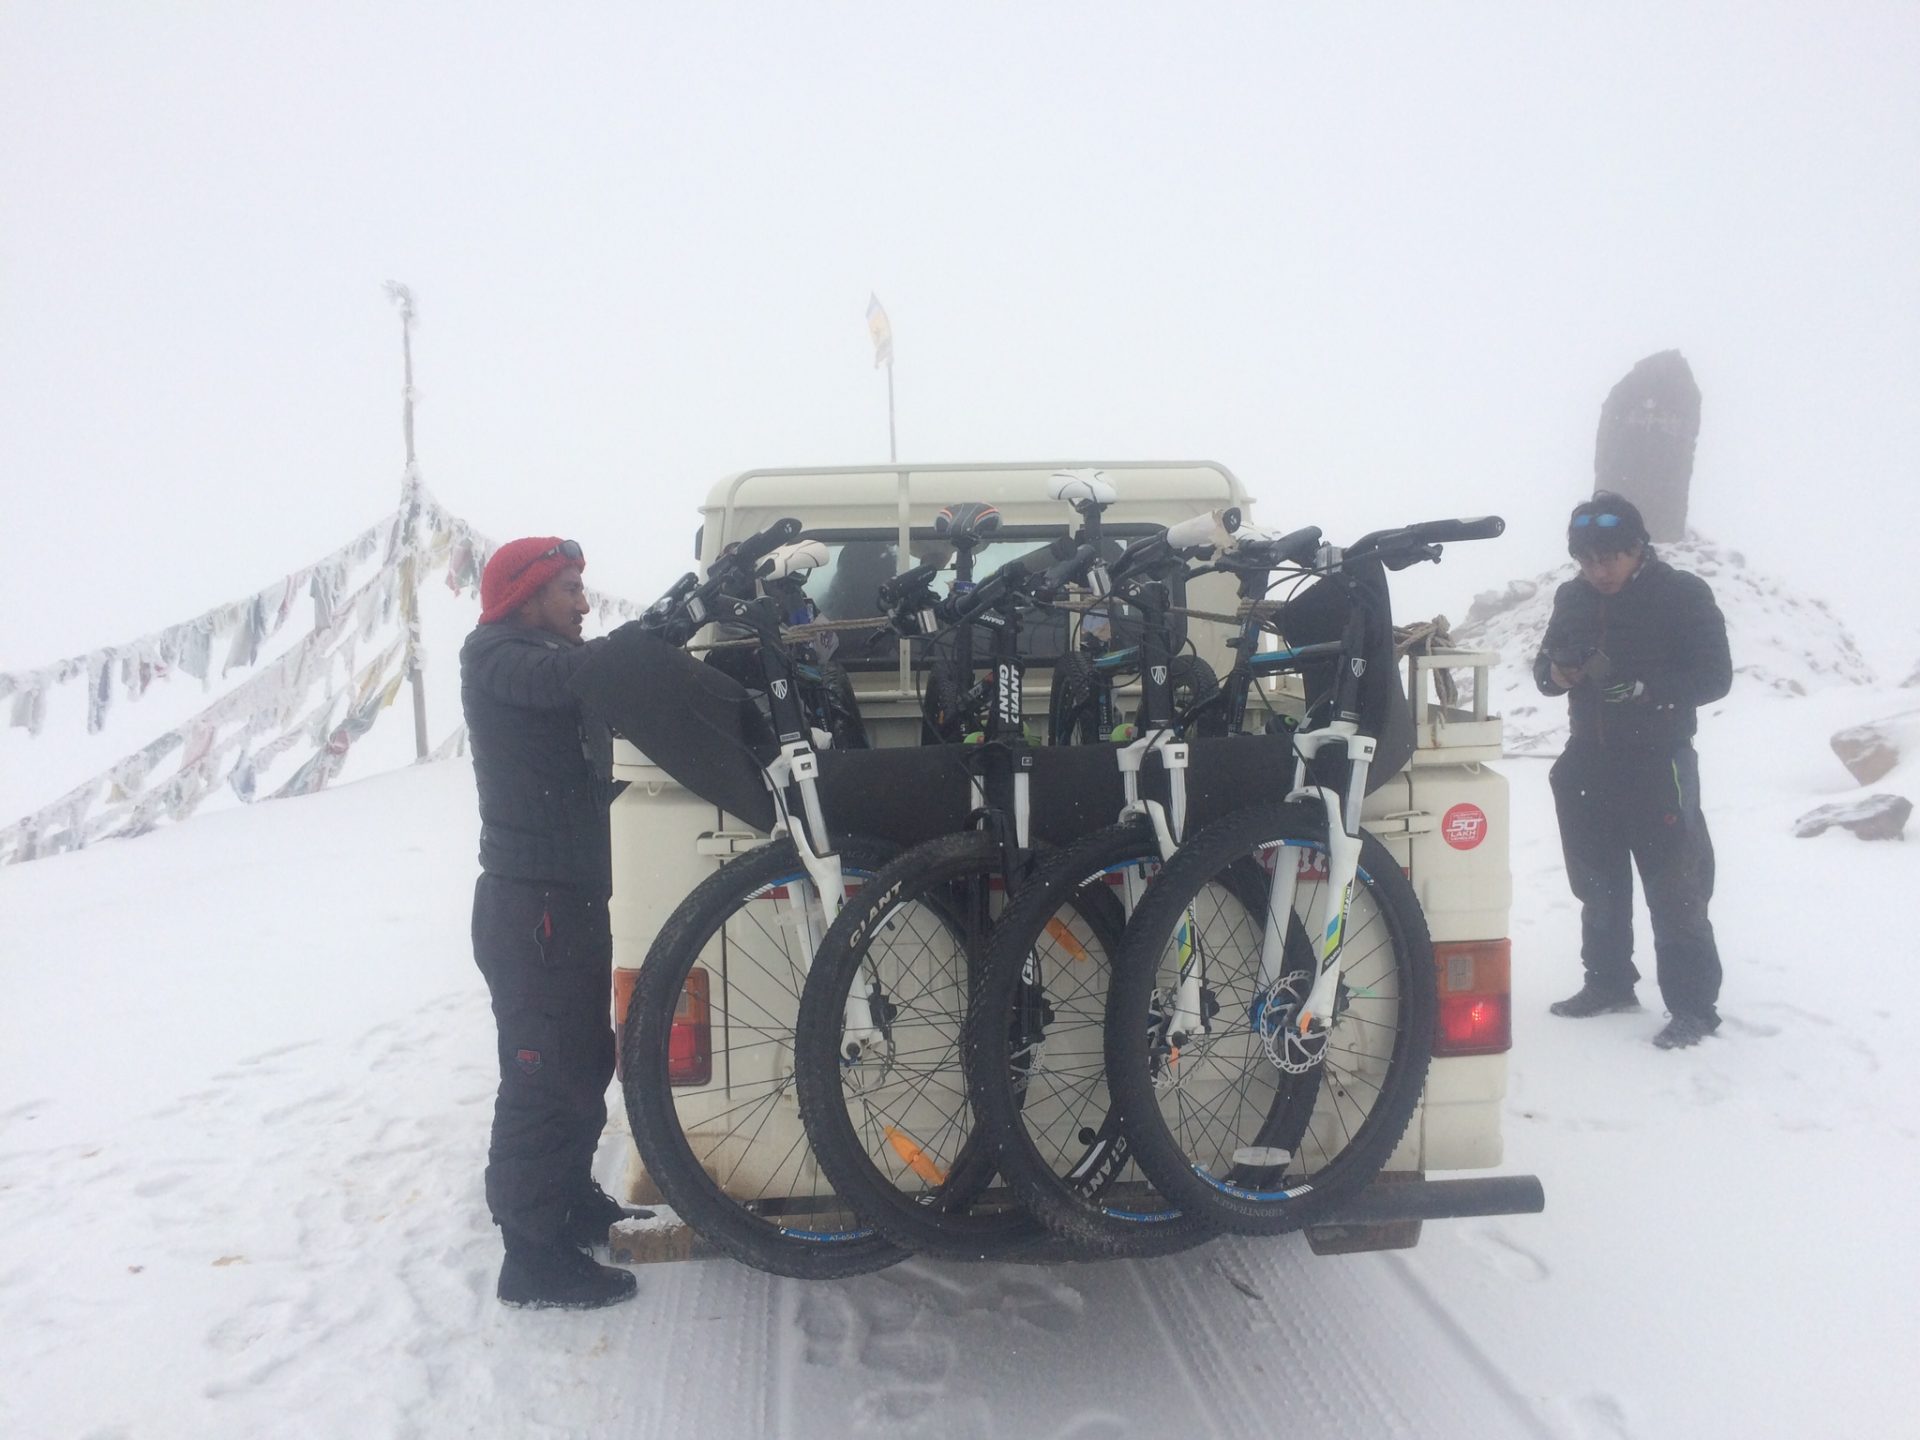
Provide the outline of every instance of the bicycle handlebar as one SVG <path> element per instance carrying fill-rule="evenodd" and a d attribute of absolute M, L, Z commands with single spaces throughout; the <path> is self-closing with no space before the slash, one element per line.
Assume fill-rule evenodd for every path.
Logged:
<path fill-rule="evenodd" d="M 960 624 L 1001 603 L 1011 594 L 1037 588 L 1036 581 L 1054 569 L 1058 561 L 1070 559 L 1075 564 L 1091 564 L 1093 546 L 1076 547 L 1069 537 L 1059 537 L 1047 545 L 1008 562 L 969 592 L 948 597 L 935 608 L 939 619 L 946 624 Z"/>
<path fill-rule="evenodd" d="M 1225 507 L 1178 523 L 1158 533 L 1131 542 L 1107 567 L 1109 583 L 1117 583 L 1142 570 L 1172 559 L 1199 558 L 1230 548 L 1241 521 L 1241 512 L 1235 507 Z"/>
<path fill-rule="evenodd" d="M 1377 556 L 1390 551 L 1416 551 L 1435 544 L 1495 538 L 1504 532 L 1505 520 L 1498 516 L 1435 520 L 1367 534 L 1345 549 L 1347 559 Z"/>
<path fill-rule="evenodd" d="M 689 571 L 643 612 L 642 623 L 674 644 L 684 645 L 708 618 L 715 603 L 730 585 L 752 582 L 761 561 L 771 552 L 793 540 L 802 530 L 802 522 L 789 516 L 727 550 L 708 569 L 704 582 Z"/>
<path fill-rule="evenodd" d="M 744 573 L 751 573 L 761 559 L 775 549 L 794 540 L 802 530 L 802 523 L 798 518 L 787 517 L 779 520 L 766 529 L 740 542 L 718 560 L 708 571 L 710 577 L 730 562 Z"/>
<path fill-rule="evenodd" d="M 935 560 L 884 580 L 877 590 L 877 604 L 883 611 L 892 611 L 904 601 L 918 596 L 929 589 L 934 578 L 944 566 Z"/>
<path fill-rule="evenodd" d="M 1229 569 L 1266 570 L 1289 564 L 1303 565 L 1313 558 L 1321 545 L 1323 532 L 1319 526 L 1307 526 L 1277 537 L 1252 537 L 1243 533 L 1237 537 L 1233 548 L 1223 559 L 1222 564 Z"/>

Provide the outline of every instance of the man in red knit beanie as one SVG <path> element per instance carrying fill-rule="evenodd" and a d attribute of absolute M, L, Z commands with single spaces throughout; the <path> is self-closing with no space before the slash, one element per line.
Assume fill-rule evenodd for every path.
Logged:
<path fill-rule="evenodd" d="M 582 619 L 589 611 L 581 546 L 556 537 L 531 537 L 500 546 L 483 569 L 481 622 L 461 647 L 462 696 L 479 796 L 481 874 L 476 886 L 472 930 L 476 960 L 489 986 L 497 1027 L 500 1074 L 485 1177 L 486 1198 L 506 1249 L 496 1294 L 507 1305 L 588 1308 L 615 1303 L 636 1293 L 631 1272 L 594 1261 L 585 1251 L 606 1241 L 611 1223 L 629 1213 L 595 1184 L 590 1168 L 606 1119 L 605 1093 L 614 1070 L 614 1041 L 608 1018 L 611 978 L 609 805 L 611 798 L 611 734 L 581 711 L 569 683 L 605 639 L 582 640 Z"/>

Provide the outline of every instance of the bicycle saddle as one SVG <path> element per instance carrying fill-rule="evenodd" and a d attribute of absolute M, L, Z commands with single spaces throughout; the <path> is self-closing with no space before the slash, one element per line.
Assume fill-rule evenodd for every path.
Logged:
<path fill-rule="evenodd" d="M 802 540 L 776 548 L 761 562 L 760 577 L 764 580 L 775 580 L 791 576 L 804 576 L 827 565 L 830 560 L 829 550 L 823 542 L 816 540 Z"/>
<path fill-rule="evenodd" d="M 980 502 L 964 502 L 943 507 L 935 517 L 934 527 L 936 535 L 958 546 L 972 548 L 986 542 L 999 531 L 1001 515 L 996 506 Z"/>
<path fill-rule="evenodd" d="M 1103 508 L 1117 501 L 1117 492 L 1101 471 L 1095 470 L 1069 470 L 1056 472 L 1049 478 L 1047 493 L 1050 500 L 1066 502 L 1078 511 L 1090 506 Z"/>

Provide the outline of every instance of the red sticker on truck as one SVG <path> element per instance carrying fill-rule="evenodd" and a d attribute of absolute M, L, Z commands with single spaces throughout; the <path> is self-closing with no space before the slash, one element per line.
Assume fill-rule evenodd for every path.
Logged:
<path fill-rule="evenodd" d="M 1443 818 L 1440 828 L 1441 836 L 1449 846 L 1458 850 L 1469 850 L 1480 845 L 1487 835 L 1488 818 L 1478 806 L 1467 802 L 1462 802 L 1449 809 Z"/>

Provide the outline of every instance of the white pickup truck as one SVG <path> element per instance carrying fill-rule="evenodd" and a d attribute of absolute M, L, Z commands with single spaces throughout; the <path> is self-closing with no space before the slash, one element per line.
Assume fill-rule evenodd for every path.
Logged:
<path fill-rule="evenodd" d="M 1317 1253 L 1412 1246 L 1425 1218 L 1539 1209 L 1540 1186 L 1525 1175 L 1428 1182 L 1428 1172 L 1484 1170 L 1499 1165 L 1510 1031 L 1508 925 L 1511 884 L 1506 780 L 1491 766 L 1501 755 L 1501 720 L 1485 713 L 1491 652 L 1455 651 L 1409 657 L 1405 675 L 1418 741 L 1409 765 L 1370 795 L 1363 818 L 1405 868 L 1424 910 L 1434 942 L 1440 1009 L 1433 1058 L 1421 1106 L 1383 1174 L 1341 1219 L 1309 1233 Z M 702 569 L 731 543 L 792 515 L 829 548 L 830 562 L 813 573 L 806 588 L 825 620 L 871 617 L 878 581 L 913 565 L 942 506 L 976 500 L 999 508 L 1003 528 L 977 560 L 978 574 L 1072 529 L 1077 517 L 1047 495 L 1047 479 L 1062 468 L 1098 469 L 1119 494 L 1104 518 L 1108 534 L 1123 538 L 1233 505 L 1252 523 L 1251 499 L 1231 471 L 1211 463 L 1073 462 L 752 470 L 722 480 L 708 496 L 696 542 Z M 626 782 L 612 809 L 615 1006 L 623 1014 L 635 975 L 664 919 L 714 867 L 765 838 L 683 789 L 624 740 L 615 748 L 615 780 Z M 909 644 L 863 634 L 839 649 L 874 746 L 919 743 L 922 688 Z M 700 1037 L 710 1062 L 677 1097 L 688 1137 L 701 1154 L 700 1107 L 720 1116 L 728 1109 L 727 1035 Z M 1194 652 L 1223 676 L 1232 664 L 1230 624 L 1190 616 L 1186 636 Z M 1231 578 L 1211 574 L 1187 587 L 1184 608 L 1230 616 L 1238 602 Z M 1472 709 L 1445 707 L 1429 697 L 1432 669 L 1473 671 Z M 756 1141 L 776 1154 L 803 1143 L 798 1106 L 790 1101 Z M 699 1242 L 683 1227 L 654 1237 L 632 1259 L 700 1254 Z M 659 1202 L 637 1152 L 630 1152 L 626 1192 L 631 1203 Z M 1044 713 L 1050 674 L 1043 654 L 1028 669 L 1029 713 Z M 742 1175 L 738 1151 L 704 1160 L 711 1172 Z M 1267 517 L 1297 525 L 1315 516 Z"/>

